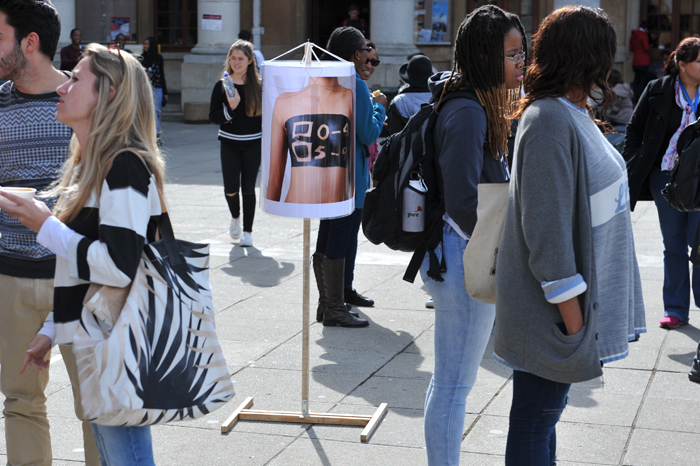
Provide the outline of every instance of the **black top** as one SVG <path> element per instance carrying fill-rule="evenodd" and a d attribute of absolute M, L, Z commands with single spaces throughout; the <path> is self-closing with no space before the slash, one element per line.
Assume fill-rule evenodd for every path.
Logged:
<path fill-rule="evenodd" d="M 682 111 L 675 102 L 675 86 L 676 74 L 649 82 L 639 100 L 630 121 L 627 126 L 623 156 L 627 164 L 630 192 L 630 206 L 633 211 L 637 200 L 652 200 L 648 182 L 649 174 L 654 166 L 659 167 L 670 140 L 679 127 L 682 116 Z"/>
<path fill-rule="evenodd" d="M 161 54 L 156 54 L 154 58 L 141 56 L 139 58 L 142 65 L 149 75 L 153 88 L 162 88 L 164 96 L 168 94 L 164 70 L 164 61 Z"/>
<path fill-rule="evenodd" d="M 347 168 L 348 153 L 351 145 L 349 132 L 350 122 L 347 116 L 338 114 L 315 114 L 311 115 L 299 115 L 289 118 L 285 123 L 285 131 L 287 135 L 287 142 L 290 150 L 292 167 L 302 166 L 337 167 Z"/>
<path fill-rule="evenodd" d="M 246 113 L 246 97 L 243 85 L 235 84 L 236 91 L 240 96 L 240 101 L 235 109 L 231 109 L 227 99 L 224 94 L 222 81 L 218 80 L 214 86 L 211 97 L 209 118 L 211 122 L 220 125 L 219 140 L 225 143 L 236 145 L 245 145 L 257 142 L 261 139 L 261 129 L 262 121 L 261 116 L 257 116 L 249 117 Z"/>

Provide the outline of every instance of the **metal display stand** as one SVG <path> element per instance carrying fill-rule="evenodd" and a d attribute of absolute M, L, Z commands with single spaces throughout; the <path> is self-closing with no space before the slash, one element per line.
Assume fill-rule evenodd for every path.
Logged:
<path fill-rule="evenodd" d="M 364 426 L 360 436 L 362 442 L 366 442 L 376 428 L 387 411 L 387 403 L 381 403 L 373 415 L 358 415 L 327 413 L 310 413 L 309 408 L 309 379 L 310 375 L 309 356 L 309 305 L 310 283 L 310 219 L 305 218 L 303 225 L 303 289 L 302 376 L 302 395 L 301 412 L 269 411 L 248 409 L 253 405 L 253 397 L 247 397 L 244 401 L 221 426 L 221 432 L 225 433 L 232 429 L 238 420 L 277 422 L 286 422 L 306 424 L 345 425 L 350 426 Z M 289 52 L 305 46 L 304 63 L 310 65 L 314 47 L 321 49 L 308 41 Z"/>

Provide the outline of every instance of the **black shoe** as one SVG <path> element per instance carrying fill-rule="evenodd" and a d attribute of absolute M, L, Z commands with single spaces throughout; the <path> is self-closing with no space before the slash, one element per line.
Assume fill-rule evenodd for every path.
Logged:
<path fill-rule="evenodd" d="M 323 315 L 323 326 L 338 326 L 355 328 L 369 326 L 368 320 L 357 318 L 350 314 L 343 300 L 344 267 L 345 259 L 331 260 L 324 256 L 322 264 L 323 279 L 325 290 L 325 296 L 328 303 Z"/>
<path fill-rule="evenodd" d="M 690 381 L 700 384 L 700 344 L 699 344 L 688 375 Z"/>
<path fill-rule="evenodd" d="M 344 299 L 346 303 L 354 305 L 360 307 L 374 307 L 374 301 L 360 294 L 354 289 L 344 289 Z"/>
<path fill-rule="evenodd" d="M 691 370 L 692 371 L 688 373 L 688 377 L 690 381 L 700 384 L 700 374 L 696 373 Z"/>

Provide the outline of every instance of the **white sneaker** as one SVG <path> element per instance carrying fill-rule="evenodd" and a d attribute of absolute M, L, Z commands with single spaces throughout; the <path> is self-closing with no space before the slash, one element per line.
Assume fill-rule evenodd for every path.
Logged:
<path fill-rule="evenodd" d="M 239 245 L 243 247 L 252 247 L 253 243 L 252 234 L 248 232 L 243 232 L 242 235 Z"/>
<path fill-rule="evenodd" d="M 233 240 L 239 240 L 241 237 L 241 232 L 240 217 L 238 218 L 232 218 L 230 223 L 229 232 L 230 235 Z"/>

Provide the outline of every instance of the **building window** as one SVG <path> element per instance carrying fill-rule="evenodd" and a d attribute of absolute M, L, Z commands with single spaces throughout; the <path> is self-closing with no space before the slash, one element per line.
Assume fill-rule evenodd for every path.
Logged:
<path fill-rule="evenodd" d="M 414 27 L 414 42 L 422 44 L 428 43 L 449 44 L 451 36 L 450 27 L 451 22 L 450 5 L 450 0 L 415 0 Z"/>
<path fill-rule="evenodd" d="M 197 0 L 157 0 L 156 7 L 156 20 L 155 29 L 157 33 L 158 42 L 163 46 L 163 50 L 169 50 L 187 48 L 192 48 L 197 42 Z"/>
<path fill-rule="evenodd" d="M 680 23 L 679 27 L 680 31 L 680 40 L 700 33 L 700 1 L 696 0 L 681 0 L 680 5 Z"/>
<path fill-rule="evenodd" d="M 674 47 L 678 40 L 677 32 L 673 30 L 673 0 L 648 0 L 646 11 L 647 30 L 652 48 L 660 45 L 667 47 Z"/>

